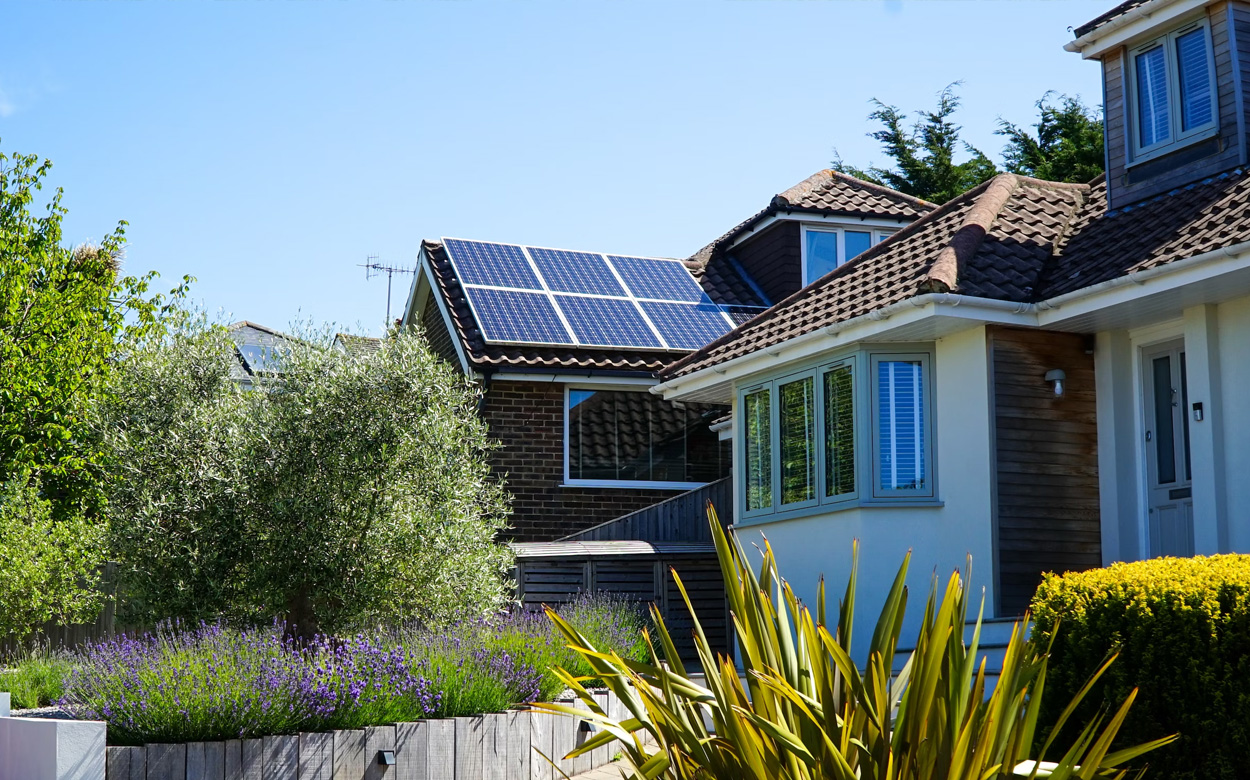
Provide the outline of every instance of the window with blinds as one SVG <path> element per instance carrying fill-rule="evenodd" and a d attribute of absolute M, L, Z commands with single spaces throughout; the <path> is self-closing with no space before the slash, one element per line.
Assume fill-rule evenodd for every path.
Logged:
<path fill-rule="evenodd" d="M 928 488 L 928 458 L 926 426 L 925 358 L 874 356 L 876 459 L 876 495 L 890 495 L 902 492 L 925 493 Z"/>
<path fill-rule="evenodd" d="M 823 387 L 825 462 L 825 496 L 830 498 L 850 495 L 855 492 L 855 413 L 853 379 L 853 364 L 849 362 L 831 368 L 824 374 Z"/>
<path fill-rule="evenodd" d="M 809 376 L 779 385 L 781 504 L 787 506 L 815 501 L 816 469 L 815 438 L 816 420 L 814 378 Z"/>
<path fill-rule="evenodd" d="M 1214 74 L 1209 29 L 1204 21 L 1189 25 L 1137 47 L 1131 52 L 1132 88 L 1129 94 L 1134 105 L 1130 115 L 1134 129 L 1132 137 L 1135 155 L 1138 159 L 1168 152 L 1185 143 L 1209 136 L 1217 130 L 1217 109 Z"/>
<path fill-rule="evenodd" d="M 745 456 L 746 512 L 769 509 L 773 506 L 772 487 L 772 453 L 771 396 L 770 389 L 766 387 L 746 394 L 742 400 L 743 418 L 742 425 Z"/>

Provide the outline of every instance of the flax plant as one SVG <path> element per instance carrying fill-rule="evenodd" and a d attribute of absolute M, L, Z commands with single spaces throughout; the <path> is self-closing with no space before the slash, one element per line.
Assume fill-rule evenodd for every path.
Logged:
<path fill-rule="evenodd" d="M 574 715 L 599 725 L 599 731 L 570 756 L 616 741 L 624 759 L 622 775 L 632 780 L 672 779 L 797 780 L 985 780 L 1010 777 L 1047 777 L 1057 780 L 1125 777 L 1127 763 L 1174 738 L 1170 737 L 1113 752 L 1110 748 L 1137 694 L 1133 690 L 1114 712 L 1103 711 L 1079 731 L 1079 738 L 1053 762 L 1045 761 L 1055 735 L 1115 657 L 1108 658 L 1049 729 L 1039 727 L 1038 715 L 1045 686 L 1049 648 L 1024 639 L 1024 622 L 1014 628 L 996 685 L 988 679 L 985 657 L 979 657 L 980 614 L 968 644 L 963 640 L 969 600 L 962 576 L 954 572 L 938 601 L 936 583 L 929 596 L 914 651 L 896 674 L 894 669 L 908 596 L 905 580 L 909 559 L 903 562 L 873 632 L 864 669 L 851 659 L 857 573 L 853 569 L 834 624 L 827 623 L 823 580 L 813 611 L 801 602 L 779 574 L 773 551 L 765 542 L 759 575 L 748 565 L 738 541 L 727 538 L 709 505 L 708 511 L 734 623 L 743 670 L 741 675 L 732 658 L 714 656 L 678 575 L 673 573 L 694 620 L 695 640 L 705 679 L 697 682 L 680 661 L 661 615 L 653 609 L 655 632 L 668 664 L 660 664 L 654 643 L 651 663 L 633 661 L 600 649 L 554 612 L 548 613 L 574 649 L 619 698 L 627 713 L 619 720 L 606 713 L 582 684 L 585 678 L 558 670 L 585 707 L 535 703 L 536 708 Z"/>

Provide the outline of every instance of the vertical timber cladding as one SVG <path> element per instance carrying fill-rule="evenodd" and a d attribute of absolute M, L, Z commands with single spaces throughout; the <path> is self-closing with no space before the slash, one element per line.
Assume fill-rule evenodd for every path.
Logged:
<path fill-rule="evenodd" d="M 1096 410 L 1092 340 L 1080 334 L 1002 328 L 990 330 L 995 424 L 998 615 L 1004 617 L 1023 614 L 1044 572 L 1077 571 L 1101 566 Z M 1066 375 L 1064 394 L 1058 398 L 1044 374 L 1053 369 L 1062 369 Z"/>

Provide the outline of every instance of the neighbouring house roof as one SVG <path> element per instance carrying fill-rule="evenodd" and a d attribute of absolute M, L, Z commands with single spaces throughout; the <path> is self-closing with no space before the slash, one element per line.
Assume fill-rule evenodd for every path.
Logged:
<path fill-rule="evenodd" d="M 268 361 L 271 357 L 285 349 L 286 345 L 297 340 L 293 337 L 280 331 L 252 322 L 244 320 L 235 322 L 227 326 L 231 340 L 235 343 L 237 360 L 231 371 L 232 379 L 249 385 L 258 377 L 270 376 L 275 373 Z"/>
<path fill-rule="evenodd" d="M 710 260 L 719 255 L 739 237 L 753 230 L 767 219 L 780 213 L 806 213 L 826 215 L 843 215 L 851 217 L 873 217 L 911 221 L 934 209 L 937 205 L 876 184 L 825 168 L 788 189 L 774 196 L 767 207 L 748 218 L 694 254 L 688 261 L 692 267 L 707 267 Z"/>
<path fill-rule="evenodd" d="M 1107 211 L 1106 187 L 1102 177 L 1089 184 L 1060 184 L 1005 173 L 954 199 L 750 321 L 660 371 L 662 380 L 674 379 L 926 293 L 945 292 L 1011 302 L 1032 303 L 1250 239 L 1250 173 L 1240 168 L 1115 211 Z"/>
<path fill-rule="evenodd" d="M 366 354 L 375 352 L 380 348 L 382 340 L 378 338 L 361 336 L 347 333 L 337 333 L 335 337 L 335 344 L 350 354 Z"/>

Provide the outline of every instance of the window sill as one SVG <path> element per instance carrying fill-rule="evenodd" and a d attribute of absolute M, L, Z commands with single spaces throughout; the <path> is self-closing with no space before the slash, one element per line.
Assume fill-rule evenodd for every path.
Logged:
<path fill-rule="evenodd" d="M 665 490 L 693 490 L 711 483 L 697 482 L 661 482 L 639 481 L 587 480 L 567 480 L 559 485 L 560 488 L 571 489 L 591 488 Z"/>
<path fill-rule="evenodd" d="M 1216 125 L 1207 129 L 1182 138 L 1165 146 L 1152 149 L 1146 152 L 1135 153 L 1134 159 L 1125 163 L 1125 169 L 1130 170 L 1139 165 L 1153 161 L 1185 149 L 1192 145 L 1205 141 L 1218 135 L 1220 128 Z"/>
<path fill-rule="evenodd" d="M 901 499 L 878 499 L 851 500 L 832 504 L 817 505 L 767 514 L 762 514 L 744 518 L 732 525 L 733 528 L 768 525 L 774 523 L 820 515 L 831 515 L 854 509 L 882 509 L 939 508 L 944 507 L 945 502 L 939 499 L 930 498 L 905 500 Z"/>

